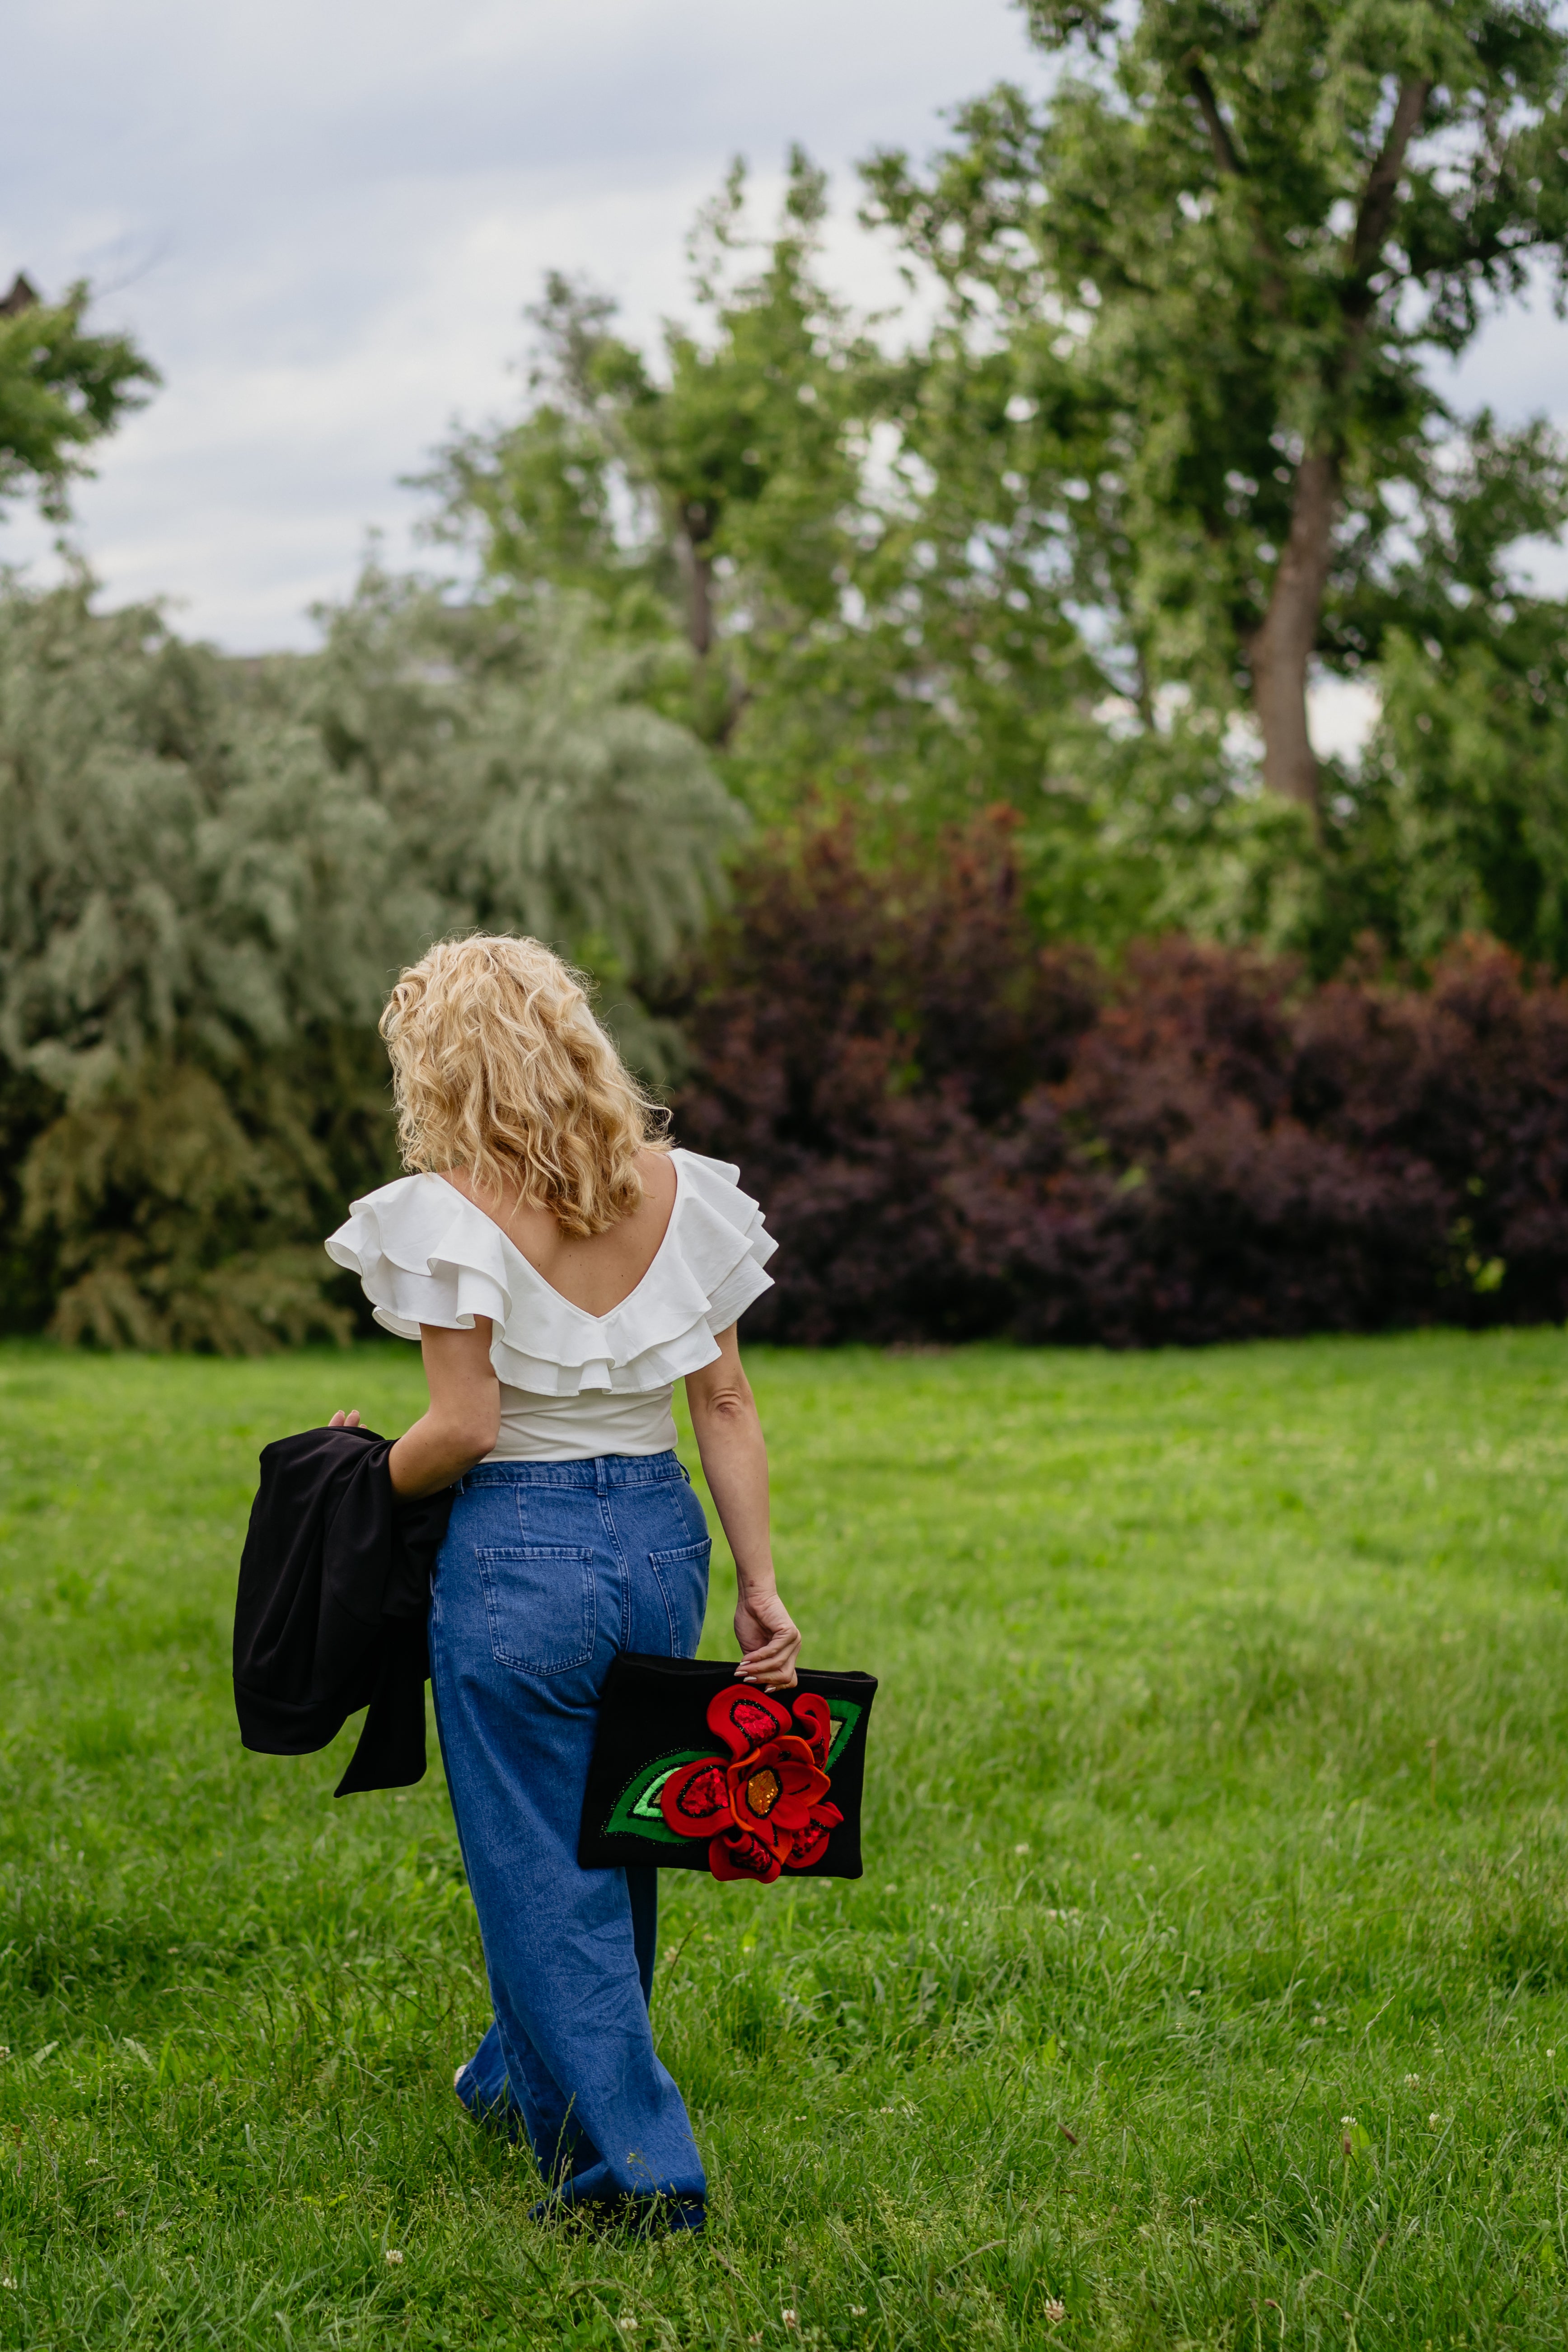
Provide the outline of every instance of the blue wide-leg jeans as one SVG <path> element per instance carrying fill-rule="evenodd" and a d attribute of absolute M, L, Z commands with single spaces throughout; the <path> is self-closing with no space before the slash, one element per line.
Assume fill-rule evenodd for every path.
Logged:
<path fill-rule="evenodd" d="M 701 1507 L 675 1454 L 481 1465 L 461 1479 L 436 1569 L 429 1623 L 431 1677 L 442 1753 L 465 1864 L 481 1930 L 495 2021 L 456 2084 L 466 2106 L 506 2129 L 521 2126 L 560 2201 L 610 2206 L 655 2196 L 679 2200 L 688 2221 L 700 2219 L 705 2177 L 679 2090 L 655 2053 L 648 2013 L 657 1926 L 657 1872 L 580 1869 L 576 1856 L 582 1807 L 604 1679 L 618 1651 L 694 1655 L 705 1614 L 710 1541 Z"/>

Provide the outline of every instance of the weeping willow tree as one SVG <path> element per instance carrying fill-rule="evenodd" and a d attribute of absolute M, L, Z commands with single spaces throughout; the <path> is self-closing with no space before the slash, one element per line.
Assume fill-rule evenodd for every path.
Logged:
<path fill-rule="evenodd" d="M 391 974 L 443 932 L 476 926 L 530 929 L 600 976 L 606 1014 L 634 1056 L 657 1074 L 668 1042 L 639 995 L 705 917 L 738 816 L 692 738 L 644 706 L 637 657 L 605 650 L 569 601 L 507 612 L 453 607 L 428 588 L 370 572 L 349 604 L 325 614 L 321 654 L 241 664 L 179 641 L 152 607 L 99 614 L 85 582 L 43 595 L 9 586 L 0 600 L 0 1266 L 11 1326 L 43 1318 L 66 1340 L 242 1351 L 348 1330 L 350 1316 L 318 1241 L 351 1190 L 393 1171 L 386 1071 L 374 1024 Z"/>

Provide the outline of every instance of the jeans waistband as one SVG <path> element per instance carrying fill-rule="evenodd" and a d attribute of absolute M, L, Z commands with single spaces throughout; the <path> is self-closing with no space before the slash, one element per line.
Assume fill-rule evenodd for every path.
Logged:
<path fill-rule="evenodd" d="M 481 1486 L 522 1486 L 584 1488 L 596 1491 L 682 1479 L 689 1485 L 689 1477 L 674 1450 L 649 1455 L 610 1455 L 570 1460 L 501 1460 L 479 1464 L 456 1483 L 459 1494 Z"/>

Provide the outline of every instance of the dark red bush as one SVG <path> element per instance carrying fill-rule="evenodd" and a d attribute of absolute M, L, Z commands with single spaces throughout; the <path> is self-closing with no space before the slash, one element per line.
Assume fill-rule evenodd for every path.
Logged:
<path fill-rule="evenodd" d="M 1006 820 L 984 820 L 930 866 L 872 876 L 862 867 L 848 824 L 812 833 L 795 859 L 761 855 L 740 875 L 735 908 L 678 1010 L 696 1053 L 697 1070 L 677 1103 L 677 1129 L 689 1146 L 741 1161 L 747 1187 L 764 1198 L 787 1273 L 748 1327 L 805 1342 L 970 1336 L 1005 1328 L 1014 1311 L 1008 1284 L 967 1262 L 964 1180 L 1032 1087 L 1068 1075 L 1076 1041 L 1096 1016 L 1100 983 L 1091 960 L 1077 950 L 1041 956 L 1029 939 Z"/>
<path fill-rule="evenodd" d="M 989 817 L 907 869 L 868 873 L 847 826 L 816 833 L 793 855 L 762 852 L 740 877 L 734 909 L 679 1003 L 696 1063 L 676 1110 L 682 1140 L 739 1162 L 781 1243 L 774 1290 L 753 1312 L 749 1329 L 797 1341 L 938 1339 L 992 1333 L 1124 1345 L 1453 1321 L 1539 1320 L 1568 1313 L 1568 989 L 1528 984 L 1516 961 L 1489 943 L 1465 943 L 1424 991 L 1348 979 L 1309 992 L 1289 965 L 1178 940 L 1144 946 L 1113 985 L 1082 950 L 1040 950 L 1028 936 L 1007 819 Z"/>

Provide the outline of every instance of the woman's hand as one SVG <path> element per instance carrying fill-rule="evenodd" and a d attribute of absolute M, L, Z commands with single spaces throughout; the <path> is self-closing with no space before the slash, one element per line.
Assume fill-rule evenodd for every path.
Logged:
<path fill-rule="evenodd" d="M 341 1409 L 333 1413 L 327 1426 L 333 1428 L 346 1427 L 356 1428 L 361 1425 L 361 1415 L 357 1408 L 345 1412 Z"/>
<path fill-rule="evenodd" d="M 738 1601 L 733 1625 L 743 1654 L 736 1670 L 737 1677 L 769 1690 L 793 1688 L 796 1683 L 795 1663 L 802 1639 L 780 1597 L 774 1592 L 750 1596 L 743 1592 Z"/>

